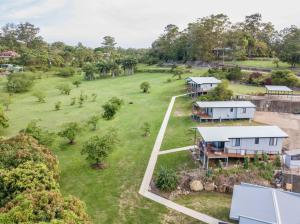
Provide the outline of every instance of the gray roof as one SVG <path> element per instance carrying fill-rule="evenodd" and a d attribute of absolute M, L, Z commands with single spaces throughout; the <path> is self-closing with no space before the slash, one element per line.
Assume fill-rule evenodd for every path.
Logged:
<path fill-rule="evenodd" d="M 200 134 L 205 142 L 224 141 L 229 141 L 229 139 L 236 138 L 257 138 L 280 137 L 284 138 L 289 136 L 277 126 L 224 126 L 222 127 L 199 127 L 197 128 Z"/>
<path fill-rule="evenodd" d="M 236 220 L 245 221 L 239 223 L 255 223 L 259 224 L 263 223 L 276 224 L 299 224 L 300 222 L 299 207 L 300 209 L 300 194 L 285 191 L 278 189 L 242 183 L 241 185 L 235 185 L 233 193 L 230 214 L 230 218 Z"/>
<path fill-rule="evenodd" d="M 291 92 L 294 90 L 292 90 L 286 86 L 272 85 L 265 85 L 265 88 L 269 91 L 280 91 Z"/>
<path fill-rule="evenodd" d="M 198 101 L 200 102 L 196 102 L 196 106 L 197 105 L 201 108 L 231 108 L 235 107 L 240 108 L 255 108 L 256 106 L 252 103 L 249 101 Z"/>
<path fill-rule="evenodd" d="M 193 82 L 197 84 L 216 84 L 221 83 L 221 80 L 219 80 L 213 77 L 188 77 L 187 80 L 189 82 Z"/>
<path fill-rule="evenodd" d="M 295 149 L 293 150 L 285 151 L 285 154 L 292 156 L 293 155 L 300 155 L 300 149 Z"/>

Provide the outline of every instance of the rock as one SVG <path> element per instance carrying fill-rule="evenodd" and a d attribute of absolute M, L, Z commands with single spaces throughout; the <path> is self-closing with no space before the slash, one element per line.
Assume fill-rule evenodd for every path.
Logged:
<path fill-rule="evenodd" d="M 215 187 L 215 184 L 212 182 L 209 182 L 205 183 L 204 187 L 205 191 L 214 191 Z"/>
<path fill-rule="evenodd" d="M 203 185 L 201 181 L 199 180 L 192 180 L 190 183 L 190 189 L 193 191 L 198 192 L 203 190 Z"/>

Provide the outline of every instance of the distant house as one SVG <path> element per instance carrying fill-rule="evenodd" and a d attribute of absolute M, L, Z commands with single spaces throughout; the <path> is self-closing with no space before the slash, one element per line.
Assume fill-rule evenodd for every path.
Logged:
<path fill-rule="evenodd" d="M 201 101 L 193 104 L 192 115 L 194 119 L 199 121 L 206 120 L 214 120 L 219 119 L 217 120 L 239 119 L 253 119 L 256 108 L 254 104 L 249 101 Z"/>
<path fill-rule="evenodd" d="M 293 94 L 293 90 L 286 86 L 272 85 L 265 85 L 266 93 L 268 95 L 291 95 Z"/>
<path fill-rule="evenodd" d="M 239 224 L 299 224 L 300 222 L 299 207 L 300 209 L 300 194 L 294 193 L 272 188 L 249 184 L 242 183 L 241 185 L 235 185 L 233 193 L 230 214 L 230 218 L 234 220 L 239 221 Z"/>
<path fill-rule="evenodd" d="M 188 77 L 187 79 L 186 77 L 187 90 L 192 96 L 196 96 L 204 94 L 215 88 L 220 82 L 221 84 L 221 80 L 219 80 L 213 77 Z"/>
<path fill-rule="evenodd" d="M 300 167 L 300 149 L 296 149 L 298 150 L 293 150 L 287 151 L 285 152 L 284 161 L 285 164 L 288 168 L 293 169 L 297 169 L 295 168 L 299 169 Z"/>
<path fill-rule="evenodd" d="M 265 153 L 271 155 L 281 154 L 284 139 L 289 136 L 277 126 L 225 126 L 221 127 L 199 127 L 197 128 L 200 138 L 194 140 L 199 148 L 199 158 L 204 168 L 208 168 L 210 159 L 225 159 L 228 164 L 228 158 L 234 158 L 253 157 L 256 153 L 259 154 Z"/>
<path fill-rule="evenodd" d="M 19 57 L 19 54 L 13 51 L 2 51 L 4 52 L 0 52 L 0 59 L 4 59 L 6 61 L 12 58 Z"/>

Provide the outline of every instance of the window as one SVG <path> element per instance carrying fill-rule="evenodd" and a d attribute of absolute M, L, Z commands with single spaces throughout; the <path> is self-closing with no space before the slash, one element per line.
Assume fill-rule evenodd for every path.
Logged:
<path fill-rule="evenodd" d="M 292 157 L 291 155 L 291 160 L 300 160 L 300 155 L 293 155 Z"/>
<path fill-rule="evenodd" d="M 272 146 L 278 145 L 277 144 L 277 138 L 270 138 L 269 145 Z"/>
<path fill-rule="evenodd" d="M 255 144 L 259 144 L 259 138 L 255 138 Z"/>
<path fill-rule="evenodd" d="M 235 140 L 235 146 L 240 146 L 240 139 L 238 138 L 236 139 Z"/>
<path fill-rule="evenodd" d="M 213 84 L 210 84 L 210 87 L 213 87 Z"/>
<path fill-rule="evenodd" d="M 233 112 L 233 108 L 230 108 L 230 112 Z"/>
<path fill-rule="evenodd" d="M 242 112 L 245 113 L 246 113 L 246 108 L 241 108 L 243 109 Z"/>

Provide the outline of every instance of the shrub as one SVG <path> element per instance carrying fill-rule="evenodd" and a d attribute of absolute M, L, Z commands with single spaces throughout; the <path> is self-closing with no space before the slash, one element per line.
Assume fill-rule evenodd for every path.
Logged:
<path fill-rule="evenodd" d="M 294 86 L 298 86 L 299 84 L 299 80 L 297 76 L 295 74 L 288 70 L 279 70 L 277 71 L 273 71 L 271 75 L 272 83 L 274 85 L 279 85 Z"/>
<path fill-rule="evenodd" d="M 249 167 L 249 157 L 245 157 L 244 160 L 243 167 L 244 169 L 248 169 Z"/>
<path fill-rule="evenodd" d="M 63 129 L 57 134 L 61 137 L 67 138 L 69 140 L 69 144 L 73 144 L 75 143 L 75 139 L 77 135 L 81 132 L 81 128 L 78 123 L 74 122 L 68 122 L 70 123 L 65 123 Z"/>
<path fill-rule="evenodd" d="M 8 81 L 6 85 L 7 91 L 11 93 L 19 93 L 29 91 L 33 85 L 34 78 L 32 75 L 25 73 L 14 73 L 7 76 Z"/>
<path fill-rule="evenodd" d="M 1 106 L 0 107 L 0 128 L 5 128 L 9 127 L 9 125 L 8 121 L 9 121 L 3 110 Z"/>
<path fill-rule="evenodd" d="M 207 92 L 209 93 L 200 97 L 200 100 L 205 101 L 220 101 L 229 100 L 233 97 L 233 93 L 232 90 L 228 89 L 228 81 L 225 81 L 225 79 L 222 83 L 218 84 L 219 85 L 212 90 L 213 91 Z"/>
<path fill-rule="evenodd" d="M 76 104 L 76 97 L 72 97 L 71 100 L 70 105 L 72 106 Z"/>
<path fill-rule="evenodd" d="M 57 88 L 60 92 L 62 94 L 66 95 L 70 95 L 71 90 L 72 90 L 70 86 L 68 85 L 70 84 L 61 84 L 57 86 Z"/>
<path fill-rule="evenodd" d="M 274 161 L 274 166 L 278 168 L 281 167 L 281 159 L 279 154 L 277 154 Z"/>
<path fill-rule="evenodd" d="M 90 101 L 95 102 L 96 101 L 97 95 L 96 93 L 92 93 L 91 98 L 92 96 L 92 100 Z"/>
<path fill-rule="evenodd" d="M 150 136 L 150 124 L 148 122 L 144 122 L 141 128 L 142 132 L 143 132 L 143 136 L 148 137 L 146 136 Z"/>
<path fill-rule="evenodd" d="M 73 81 L 72 84 L 78 88 L 81 84 L 82 83 L 81 80 L 77 79 Z"/>
<path fill-rule="evenodd" d="M 148 93 L 150 88 L 150 83 L 148 82 L 144 82 L 140 84 L 140 89 L 141 89 L 143 93 Z"/>
<path fill-rule="evenodd" d="M 94 115 L 90 117 L 87 122 L 87 125 L 91 126 L 91 129 L 95 131 L 97 129 L 97 125 L 99 121 L 100 117 L 96 115 Z"/>
<path fill-rule="evenodd" d="M 232 68 L 228 68 L 227 72 L 228 74 L 226 76 L 227 79 L 230 80 L 236 81 L 241 80 L 242 76 L 242 72 L 240 67 L 236 66 Z"/>
<path fill-rule="evenodd" d="M 165 167 L 161 167 L 158 172 L 157 176 L 155 180 L 155 184 L 160 190 L 165 191 L 171 191 L 175 189 L 176 189 L 178 182 L 178 178 L 175 172 L 175 171 L 172 170 Z"/>
<path fill-rule="evenodd" d="M 37 98 L 37 101 L 41 103 L 45 103 L 46 94 L 44 92 L 40 91 L 35 91 L 32 95 Z"/>
<path fill-rule="evenodd" d="M 109 101 L 105 103 L 102 107 L 104 109 L 104 113 L 103 113 L 102 117 L 107 120 L 111 120 L 115 115 L 116 113 L 121 107 L 124 103 L 123 100 L 116 97 L 112 97 Z"/>
<path fill-rule="evenodd" d="M 74 75 L 75 73 L 75 69 L 71 67 L 63 67 L 65 68 L 60 68 L 57 75 L 63 77 L 70 77 Z"/>
<path fill-rule="evenodd" d="M 55 103 L 55 110 L 57 111 L 61 109 L 61 102 L 59 101 Z"/>

